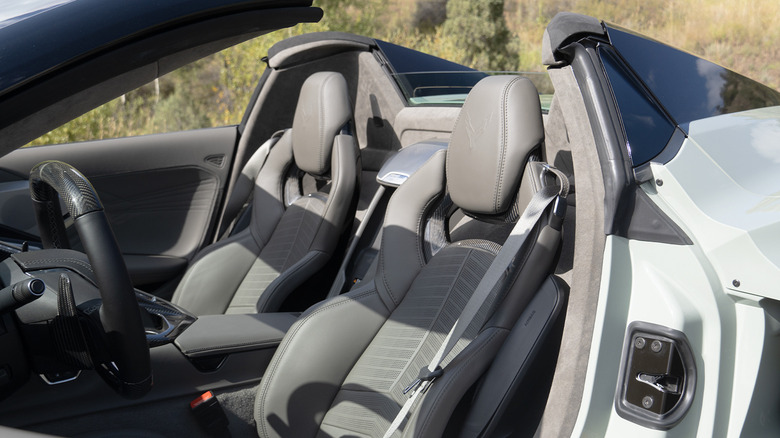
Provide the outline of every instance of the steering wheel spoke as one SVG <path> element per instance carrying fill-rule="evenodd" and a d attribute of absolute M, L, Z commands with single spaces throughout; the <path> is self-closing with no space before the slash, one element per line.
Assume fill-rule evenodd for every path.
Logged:
<path fill-rule="evenodd" d="M 85 176 L 68 164 L 58 161 L 45 161 L 37 165 L 31 170 L 30 179 L 31 196 L 36 208 L 36 217 L 45 248 L 67 248 L 67 238 L 57 195 L 62 198 L 73 221 L 93 270 L 102 301 L 99 317 L 110 361 L 95 367 L 107 383 L 120 394 L 128 398 L 139 398 L 148 392 L 152 384 L 149 350 L 135 293 L 121 253 L 96 192 Z"/>

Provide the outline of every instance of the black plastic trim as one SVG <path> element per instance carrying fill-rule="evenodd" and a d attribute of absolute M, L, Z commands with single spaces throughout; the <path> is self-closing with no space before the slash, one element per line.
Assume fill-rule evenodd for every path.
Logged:
<path fill-rule="evenodd" d="M 696 392 L 697 372 L 695 358 L 686 335 L 680 331 L 656 324 L 642 321 L 635 321 L 629 324 L 625 337 L 619 377 L 615 398 L 615 408 L 620 417 L 645 427 L 657 430 L 668 430 L 674 427 L 684 418 L 692 404 Z M 677 403 L 667 414 L 659 415 L 639 408 L 627 402 L 625 398 L 628 377 L 626 372 L 635 338 L 641 335 L 673 343 L 681 357 L 685 372 L 682 395 Z"/>
<path fill-rule="evenodd" d="M 605 191 L 604 206 L 604 234 L 626 236 L 632 210 L 630 203 L 633 197 L 632 190 L 636 189 L 633 179 L 632 163 L 625 148 L 626 140 L 622 127 L 619 113 L 612 98 L 611 89 L 607 81 L 596 50 L 596 42 L 584 41 L 567 46 L 566 50 L 573 53 L 571 65 L 580 89 L 592 129 L 601 166 Z"/>
<path fill-rule="evenodd" d="M 653 162 L 665 164 L 672 160 L 678 153 L 684 141 L 688 137 L 684 130 L 678 126 L 667 144 L 662 151 L 650 161 Z"/>
<path fill-rule="evenodd" d="M 692 241 L 686 233 L 653 202 L 645 192 L 641 188 L 637 187 L 634 191 L 634 198 L 632 205 L 630 220 L 626 233 L 626 237 L 630 239 L 637 240 L 678 245 L 693 245 Z"/>
<path fill-rule="evenodd" d="M 566 50 L 573 54 L 571 65 L 582 95 L 591 126 L 601 167 L 605 191 L 604 204 L 604 232 L 608 235 L 615 235 L 631 239 L 673 244 L 691 244 L 691 240 L 674 222 L 649 200 L 634 178 L 634 168 L 626 146 L 627 140 L 620 115 L 597 51 L 600 41 L 584 40 L 567 46 Z"/>
<path fill-rule="evenodd" d="M 561 12 L 556 14 L 547 26 L 546 31 L 549 37 L 550 47 L 554 55 L 556 60 L 560 61 L 559 57 L 566 58 L 567 52 L 564 47 L 577 40 L 589 36 L 607 38 L 607 33 L 601 22 L 597 19 L 589 16 L 568 12 Z"/>
<path fill-rule="evenodd" d="M 661 152 L 649 161 L 634 168 L 634 177 L 638 185 L 654 179 L 653 173 L 650 168 L 650 164 L 653 163 L 665 164 L 672 160 L 679 152 L 687 136 L 684 130 L 679 127 L 677 127 L 664 148 Z"/>

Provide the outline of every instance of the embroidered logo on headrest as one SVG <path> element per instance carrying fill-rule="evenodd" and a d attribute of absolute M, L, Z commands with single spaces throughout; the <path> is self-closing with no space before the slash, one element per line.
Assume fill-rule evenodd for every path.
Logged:
<path fill-rule="evenodd" d="M 302 114 L 302 121 L 307 124 L 311 123 L 313 118 L 315 114 L 315 110 L 314 105 L 310 102 L 305 102 L 302 106 L 301 110 Z"/>
<path fill-rule="evenodd" d="M 490 112 L 487 118 L 483 119 L 483 123 L 479 124 L 476 126 L 473 124 L 470 113 L 466 113 L 466 130 L 469 140 L 469 148 L 473 149 L 477 142 L 480 137 L 484 134 L 492 119 L 494 114 Z"/>

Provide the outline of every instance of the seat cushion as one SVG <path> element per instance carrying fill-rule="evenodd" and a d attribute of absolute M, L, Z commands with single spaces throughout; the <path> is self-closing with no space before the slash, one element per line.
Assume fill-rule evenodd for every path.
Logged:
<path fill-rule="evenodd" d="M 323 221 L 323 213 L 327 202 L 320 197 L 310 195 L 297 199 L 284 213 L 277 225 L 268 242 L 262 249 L 238 288 L 225 313 L 256 313 L 259 298 L 277 278 L 305 256 L 309 252 L 310 246 Z"/>

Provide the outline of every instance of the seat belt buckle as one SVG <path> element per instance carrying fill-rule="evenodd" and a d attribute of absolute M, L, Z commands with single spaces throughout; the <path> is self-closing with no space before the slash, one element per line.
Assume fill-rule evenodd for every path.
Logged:
<path fill-rule="evenodd" d="M 215 395 L 211 391 L 207 391 L 197 398 L 190 402 L 190 409 L 200 426 L 208 433 L 214 435 L 218 435 L 227 432 L 228 420 L 223 409 Z"/>

